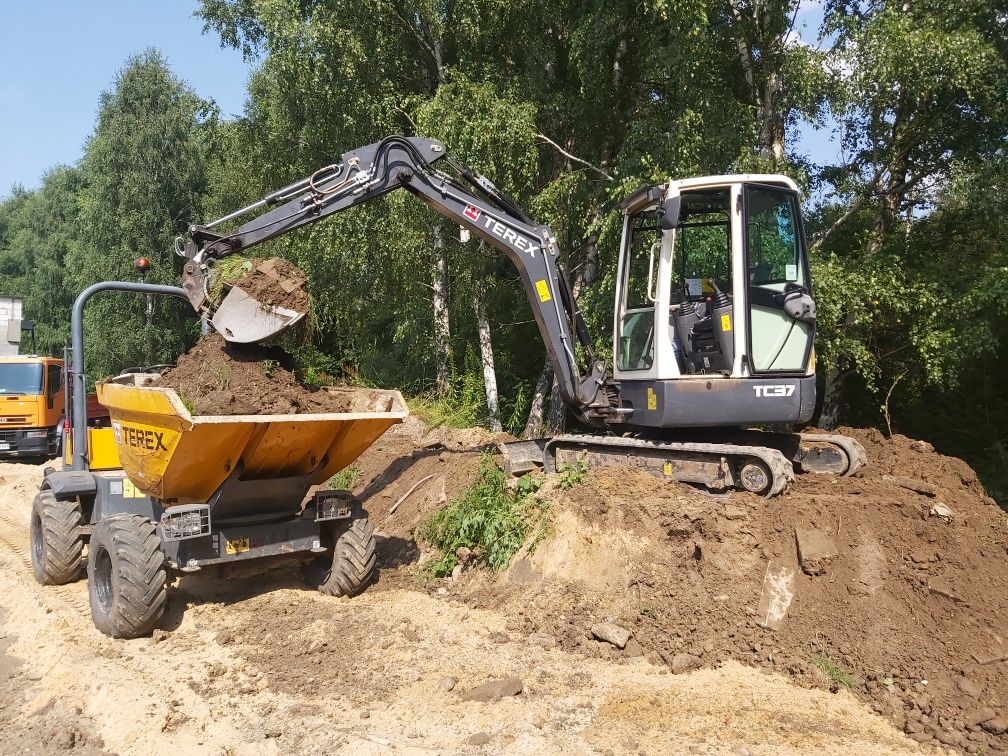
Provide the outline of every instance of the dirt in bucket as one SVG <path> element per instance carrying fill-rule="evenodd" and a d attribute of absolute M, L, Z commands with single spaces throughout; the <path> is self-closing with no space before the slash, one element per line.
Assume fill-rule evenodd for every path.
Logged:
<path fill-rule="evenodd" d="M 233 284 L 266 306 L 281 307 L 300 312 L 307 312 L 310 307 L 310 297 L 304 287 L 307 279 L 303 271 L 290 261 L 275 257 L 262 260 L 253 260 L 251 269 L 245 272 Z"/>
<path fill-rule="evenodd" d="M 299 381 L 293 371 L 294 366 L 291 356 L 281 349 L 274 347 L 228 344 L 221 335 L 214 333 L 203 338 L 188 352 L 180 357 L 175 366 L 164 373 L 151 385 L 174 389 L 194 415 L 241 415 L 329 413 L 369 410 L 370 391 L 348 388 L 309 388 Z"/>

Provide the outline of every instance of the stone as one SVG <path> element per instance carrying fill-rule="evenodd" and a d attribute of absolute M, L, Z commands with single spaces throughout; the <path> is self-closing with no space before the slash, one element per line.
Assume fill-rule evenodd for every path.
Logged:
<path fill-rule="evenodd" d="M 467 745 L 478 746 L 486 745 L 490 740 L 490 735 L 485 732 L 477 732 L 468 738 Z"/>
<path fill-rule="evenodd" d="M 796 526 L 795 531 L 800 565 L 805 573 L 811 575 L 820 575 L 825 573 L 829 565 L 839 554 L 836 544 L 830 536 L 824 531 L 817 529 L 804 528 Z"/>
<path fill-rule="evenodd" d="M 953 747 L 960 747 L 964 744 L 965 740 L 964 736 L 960 733 L 950 730 L 944 730 L 936 737 L 942 744 Z"/>
<path fill-rule="evenodd" d="M 366 710 L 364 710 L 359 715 L 360 719 L 365 719 L 365 720 L 370 718 L 370 712 Z"/>
<path fill-rule="evenodd" d="M 620 649 L 624 648 L 632 635 L 631 631 L 625 629 L 613 623 L 604 622 L 591 625 L 590 631 L 593 637 L 598 640 L 609 643 Z"/>
<path fill-rule="evenodd" d="M 987 708 L 983 708 L 967 713 L 964 717 L 964 722 L 967 727 L 970 727 L 981 724 L 989 720 L 994 719 L 997 715 L 993 709 Z"/>
<path fill-rule="evenodd" d="M 765 574 L 759 601 L 756 611 L 757 620 L 761 626 L 774 630 L 779 629 L 785 618 L 795 594 L 795 570 L 780 560 L 769 560 Z"/>
<path fill-rule="evenodd" d="M 450 676 L 443 676 L 438 683 L 438 689 L 443 692 L 449 692 L 454 689 L 457 682 L 457 678 Z"/>
<path fill-rule="evenodd" d="M 460 578 L 464 568 L 462 564 L 456 564 L 451 573 L 451 580 L 456 581 Z"/>
<path fill-rule="evenodd" d="M 919 743 L 924 743 L 932 741 L 934 738 L 929 732 L 921 732 L 913 733 L 908 735 L 909 738 Z"/>
<path fill-rule="evenodd" d="M 935 451 L 933 445 L 928 442 L 920 440 L 915 440 L 910 443 L 910 447 L 915 451 L 922 453 L 931 453 Z"/>
<path fill-rule="evenodd" d="M 472 689 L 460 696 L 463 701 L 470 701 L 483 702 L 496 701 L 508 696 L 515 696 L 521 693 L 524 687 L 522 681 L 515 677 L 507 677 L 487 682 Z"/>
<path fill-rule="evenodd" d="M 215 637 L 216 642 L 221 645 L 226 645 L 231 643 L 234 641 L 234 637 L 230 630 L 222 630 L 217 633 Z"/>
<path fill-rule="evenodd" d="M 1008 718 L 1004 717 L 995 717 L 995 718 L 987 720 L 981 723 L 982 728 L 987 732 L 993 735 L 1002 735 L 1008 732 Z"/>
<path fill-rule="evenodd" d="M 730 504 L 724 506 L 724 515 L 727 520 L 737 520 L 746 518 L 748 513 L 746 508 Z"/>
<path fill-rule="evenodd" d="M 702 665 L 702 661 L 699 657 L 686 653 L 679 653 L 674 656 L 671 664 L 672 670 L 674 674 L 682 674 L 697 669 Z"/>
<path fill-rule="evenodd" d="M 982 689 L 974 682 L 965 676 L 961 676 L 956 679 L 956 687 L 965 695 L 971 698 L 977 698 L 982 694 Z"/>

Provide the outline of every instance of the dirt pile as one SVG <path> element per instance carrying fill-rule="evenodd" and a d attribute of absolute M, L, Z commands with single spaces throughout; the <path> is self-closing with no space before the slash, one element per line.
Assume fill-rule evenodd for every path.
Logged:
<path fill-rule="evenodd" d="M 174 389 L 195 415 L 293 414 L 348 412 L 366 410 L 372 391 L 341 388 L 311 389 L 300 383 L 294 373 L 290 356 L 280 348 L 230 344 L 215 332 L 203 338 L 188 352 L 180 357 L 175 366 L 159 377 L 152 385 Z"/>
<path fill-rule="evenodd" d="M 270 258 L 262 260 L 258 259 L 252 261 L 252 268 L 243 274 L 233 284 L 241 289 L 264 305 L 287 308 L 299 312 L 307 312 L 310 306 L 310 298 L 304 287 L 307 281 L 305 273 L 293 263 L 281 258 Z"/>
<path fill-rule="evenodd" d="M 1008 750 L 1008 518 L 984 492 L 972 470 L 963 461 L 936 454 L 928 445 L 898 436 L 888 441 L 875 431 L 846 430 L 867 448 L 870 465 L 854 478 L 802 475 L 785 495 L 768 500 L 749 495 L 714 497 L 631 470 L 591 472 L 583 484 L 554 494 L 553 533 L 530 554 L 519 557 L 503 577 L 468 571 L 460 579 L 430 582 L 430 591 L 444 591 L 474 608 L 502 609 L 510 618 L 507 629 L 572 652 L 619 661 L 642 655 L 675 671 L 721 666 L 732 660 L 784 675 L 800 685 L 852 692 L 918 741 L 974 752 Z M 358 487 L 383 535 L 400 546 L 386 557 L 386 567 L 419 558 L 411 534 L 416 525 L 473 478 L 479 454 L 437 447 L 405 450 L 388 466 L 392 448 L 371 450 L 359 463 L 370 472 Z M 608 622 L 632 632 L 623 650 L 594 638 L 591 627 Z M 389 515 L 390 502 L 427 474 L 434 476 Z"/>

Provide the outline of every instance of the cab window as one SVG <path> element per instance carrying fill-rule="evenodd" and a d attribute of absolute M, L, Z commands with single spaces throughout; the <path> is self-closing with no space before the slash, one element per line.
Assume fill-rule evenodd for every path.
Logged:
<path fill-rule="evenodd" d="M 681 196 L 679 223 L 675 231 L 673 274 L 677 279 L 673 284 L 673 292 L 678 291 L 680 295 L 679 301 L 699 301 L 719 291 L 730 293 L 732 289 L 731 243 L 728 189 L 684 192 Z"/>

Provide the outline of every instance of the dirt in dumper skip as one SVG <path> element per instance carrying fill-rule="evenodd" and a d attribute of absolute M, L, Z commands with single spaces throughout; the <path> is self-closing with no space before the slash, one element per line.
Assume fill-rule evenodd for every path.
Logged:
<path fill-rule="evenodd" d="M 295 375 L 290 355 L 278 348 L 230 344 L 219 334 L 212 334 L 201 339 L 193 349 L 181 356 L 175 365 L 156 380 L 152 385 L 175 390 L 194 415 L 227 415 L 333 413 L 349 412 L 359 409 L 368 392 L 348 389 L 310 388 L 301 383 Z"/>

